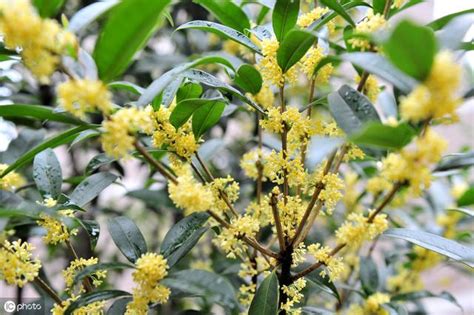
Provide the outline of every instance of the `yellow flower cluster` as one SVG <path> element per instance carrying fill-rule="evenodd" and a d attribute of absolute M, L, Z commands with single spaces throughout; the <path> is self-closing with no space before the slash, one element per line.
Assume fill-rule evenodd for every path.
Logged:
<path fill-rule="evenodd" d="M 340 199 L 342 199 L 343 195 L 340 191 L 345 187 L 344 182 L 337 174 L 329 173 L 324 176 L 320 175 L 318 181 L 324 185 L 324 187 L 319 194 L 318 199 L 324 203 L 326 209 L 326 213 L 330 215 L 332 213 Z"/>
<path fill-rule="evenodd" d="M 265 83 L 262 86 L 261 90 L 255 95 L 253 95 L 253 99 L 260 105 L 265 109 L 268 109 L 274 106 L 275 99 L 274 94 L 269 85 Z"/>
<path fill-rule="evenodd" d="M 344 175 L 344 180 L 345 192 L 343 198 L 344 205 L 348 212 L 349 212 L 353 211 L 357 204 L 357 200 L 359 196 L 359 193 L 357 189 L 358 178 L 358 174 L 356 172 L 352 171 L 347 171 Z"/>
<path fill-rule="evenodd" d="M 168 267 L 166 259 L 161 255 L 154 253 L 144 253 L 136 262 L 136 269 L 132 274 L 134 282 L 138 285 L 133 290 L 133 300 L 127 305 L 126 314 L 129 315 L 144 315 L 148 313 L 148 303 L 156 303 L 163 304 L 168 300 L 170 293 L 170 289 L 158 283 L 169 273 L 167 271 Z"/>
<path fill-rule="evenodd" d="M 241 262 L 240 269 L 238 275 L 245 281 L 250 281 L 250 284 L 245 283 L 240 286 L 239 291 L 239 300 L 242 305 L 246 306 L 250 305 L 256 291 L 256 284 L 252 282 L 252 278 L 256 277 L 260 274 L 265 272 L 270 266 L 266 260 L 262 257 L 258 256 L 253 260 L 246 256 L 242 263 Z"/>
<path fill-rule="evenodd" d="M 8 284 L 15 285 L 22 288 L 27 283 L 33 281 L 38 275 L 41 265 L 40 261 L 37 259 L 32 259 L 32 251 L 34 248 L 30 243 L 19 240 L 11 242 L 5 240 L 0 247 L 0 279 L 5 280 Z"/>
<path fill-rule="evenodd" d="M 319 7 L 317 7 L 307 13 L 303 14 L 299 16 L 297 21 L 297 25 L 302 28 L 305 28 L 309 26 L 318 19 L 319 19 L 330 10 L 326 6 L 325 8 Z"/>
<path fill-rule="evenodd" d="M 291 284 L 287 286 L 288 285 L 282 285 L 282 291 L 286 294 L 288 298 L 285 303 L 281 303 L 280 308 L 285 311 L 289 314 L 298 315 L 296 314 L 301 314 L 301 308 L 294 306 L 301 302 L 304 296 L 301 292 L 306 286 L 306 281 L 303 277 L 298 279 Z"/>
<path fill-rule="evenodd" d="M 176 206 L 185 210 L 186 216 L 194 212 L 205 211 L 210 210 L 213 205 L 214 200 L 212 191 L 202 184 L 197 182 L 190 171 L 182 175 L 177 178 L 177 184 L 170 182 L 168 186 L 169 196 Z"/>
<path fill-rule="evenodd" d="M 299 196 L 288 196 L 285 204 L 284 198 L 280 198 L 277 203 L 277 207 L 279 212 L 282 226 L 283 234 L 289 238 L 295 237 L 296 228 L 303 216 L 306 208 Z M 279 194 L 278 187 L 275 187 L 272 192 L 274 194 Z M 272 215 L 271 219 L 271 223 L 275 224 L 274 220 Z"/>
<path fill-rule="evenodd" d="M 9 172 L 8 174 L 3 177 L 0 178 L 0 190 L 13 191 L 19 187 L 20 187 L 25 184 L 26 184 L 26 180 L 19 174 L 15 172 Z M 7 166 L 9 165 L 0 163 L 0 174 L 1 174 L 9 167 Z"/>
<path fill-rule="evenodd" d="M 309 80 L 313 78 L 315 68 L 325 56 L 322 48 L 318 46 L 319 47 L 311 47 L 301 61 L 302 70 L 307 76 Z M 322 67 L 318 72 L 315 78 L 316 85 L 320 85 L 327 84 L 331 75 L 333 72 L 333 66 L 329 63 Z"/>
<path fill-rule="evenodd" d="M 76 309 L 72 313 L 72 315 L 104 315 L 104 308 L 107 301 L 97 301 Z M 76 301 L 80 297 L 79 295 L 75 296 L 73 295 L 72 297 L 64 301 L 59 305 L 55 303 L 51 311 L 51 315 L 64 315 L 66 310 L 72 302 Z"/>
<path fill-rule="evenodd" d="M 381 176 L 393 182 L 398 182 L 400 183 L 409 182 L 412 193 L 416 195 L 420 193 L 425 188 L 429 187 L 431 180 L 431 172 L 429 167 L 440 160 L 441 156 L 447 145 L 446 141 L 429 128 L 423 135 L 415 140 L 414 148 L 408 148 L 404 149 L 399 153 L 390 153 L 382 162 Z"/>
<path fill-rule="evenodd" d="M 173 151 L 179 156 L 186 159 L 190 158 L 192 154 L 196 152 L 199 146 L 192 132 L 191 126 L 191 122 L 189 121 L 179 128 L 177 129 L 168 121 L 174 105 L 173 104 L 168 108 L 161 106 L 159 110 L 154 113 L 153 119 L 155 130 L 153 134 L 153 143 L 155 147 L 168 146 L 169 150 Z"/>
<path fill-rule="evenodd" d="M 372 103 L 375 103 L 377 99 L 380 92 L 380 87 L 379 87 L 377 79 L 373 75 L 369 75 L 366 80 L 362 91 Z M 358 74 L 355 79 L 355 82 L 358 83 L 360 82 L 361 78 Z"/>
<path fill-rule="evenodd" d="M 347 247 L 355 249 L 360 247 L 365 240 L 371 240 L 385 231 L 388 227 L 387 214 L 378 214 L 374 219 L 372 223 L 368 223 L 368 217 L 366 217 L 362 214 L 358 213 L 350 213 L 345 221 L 336 231 L 336 237 L 339 244 L 346 244 Z M 369 216 L 374 212 L 370 211 Z"/>
<path fill-rule="evenodd" d="M 247 248 L 247 246 L 240 238 L 244 236 L 252 238 L 259 231 L 260 227 L 259 222 L 254 218 L 248 215 L 244 215 L 237 218 L 232 219 L 230 226 L 223 229 L 215 241 L 227 254 L 227 258 L 232 258 L 234 259 L 244 253 Z"/>
<path fill-rule="evenodd" d="M 406 2 L 406 0 L 394 0 L 392 6 L 392 8 L 401 8 Z"/>
<path fill-rule="evenodd" d="M 109 118 L 102 123 L 104 131 L 101 138 L 102 147 L 107 154 L 112 157 L 117 158 L 127 157 L 129 153 L 133 148 L 135 140 L 134 134 L 141 131 L 147 134 L 151 134 L 153 130 L 153 125 L 151 117 L 151 107 L 149 106 L 144 109 L 133 107 L 120 109 Z"/>
<path fill-rule="evenodd" d="M 56 21 L 49 19 L 41 19 L 31 4 L 29 0 L 0 0 L 0 33 L 4 38 L 5 46 L 10 49 L 21 48 L 21 54 L 24 63 L 29 70 L 44 83 L 48 82 L 51 75 L 55 70 L 60 62 L 61 55 L 66 54 L 69 49 L 74 49 L 77 43 L 73 34 L 63 29 Z"/>
<path fill-rule="evenodd" d="M 350 315 L 389 315 L 389 312 L 385 309 L 384 309 L 382 305 L 390 302 L 390 296 L 384 293 L 376 292 L 368 297 L 362 306 L 356 304 L 352 304 L 349 308 L 347 314 Z"/>
<path fill-rule="evenodd" d="M 77 229 L 70 229 L 61 220 L 44 213 L 40 213 L 40 220 L 36 221 L 38 225 L 46 229 L 47 234 L 43 236 L 43 240 L 46 244 L 50 244 L 54 245 L 65 242 L 72 236 L 77 235 L 78 231 Z M 73 210 L 61 210 L 57 212 L 57 213 L 60 218 L 70 218 L 74 217 Z"/>
<path fill-rule="evenodd" d="M 88 259 L 83 258 L 79 258 L 72 261 L 68 267 L 62 272 L 65 280 L 66 287 L 66 291 L 73 296 L 74 284 L 74 279 L 78 272 L 88 266 L 95 265 L 98 263 L 98 258 L 93 257 Z M 101 270 L 93 272 L 88 278 L 92 280 L 92 284 L 96 287 L 100 286 L 105 278 L 106 278 L 107 272 L 106 270 Z M 77 290 L 77 295 L 85 292 L 84 285 L 80 284 Z"/>
<path fill-rule="evenodd" d="M 260 149 L 256 149 L 246 152 L 242 157 L 240 163 L 240 168 L 244 171 L 245 175 L 252 179 L 257 180 L 259 172 L 258 167 L 261 167 L 262 177 L 262 181 L 266 181 L 269 176 L 269 170 L 266 161 L 268 154 L 266 154 Z M 259 163 L 259 166 L 256 164 Z"/>
<path fill-rule="evenodd" d="M 266 164 L 268 168 L 268 176 L 271 181 L 275 183 L 280 185 L 284 183 L 284 175 L 286 170 L 288 181 L 289 187 L 294 187 L 303 184 L 306 177 L 306 173 L 301 162 L 300 158 L 291 159 L 288 155 L 285 159 L 283 156 L 283 151 L 278 152 L 272 151 L 268 157 Z"/>
<path fill-rule="evenodd" d="M 436 119 L 446 117 L 457 119 L 455 111 L 462 101 L 460 97 L 456 94 L 459 88 L 461 81 L 461 67 L 456 63 L 452 54 L 447 51 L 442 51 L 435 56 L 434 63 L 428 76 L 423 83 L 418 86 L 407 96 L 401 99 L 400 108 L 402 118 L 413 122 L 417 122 L 428 119 Z"/>
<path fill-rule="evenodd" d="M 387 279 L 387 287 L 390 292 L 397 293 L 406 293 L 421 290 L 424 288 L 419 272 L 414 272 L 410 270 L 405 268 L 401 268 L 396 275 L 392 276 Z"/>
<path fill-rule="evenodd" d="M 386 27 L 387 22 L 383 16 L 378 13 L 374 14 L 373 10 L 367 10 L 367 15 L 361 22 L 357 24 L 355 31 L 356 34 L 360 34 L 365 35 L 373 33 L 382 29 Z M 367 39 L 361 38 L 352 38 L 348 40 L 352 46 L 360 48 L 363 51 L 367 50 L 371 48 L 371 44 Z"/>
<path fill-rule="evenodd" d="M 213 195 L 213 199 L 214 201 L 211 209 L 220 213 L 225 211 L 228 207 L 227 203 L 222 197 L 222 195 L 225 195 L 228 202 L 233 203 L 239 198 L 239 184 L 229 175 L 225 178 L 216 178 L 208 185 Z"/>
<path fill-rule="evenodd" d="M 458 222 L 462 219 L 462 214 L 458 212 L 452 211 L 446 212 L 448 213 L 438 215 L 436 218 L 436 223 L 444 229 L 443 234 L 445 237 L 451 239 L 455 238 L 457 232 L 456 230 L 456 226 Z"/>
<path fill-rule="evenodd" d="M 345 271 L 346 268 L 343 262 L 343 257 L 334 257 L 330 255 L 331 249 L 326 246 L 322 247 L 320 243 L 315 243 L 317 244 L 312 244 L 308 246 L 308 253 L 312 255 L 317 261 L 322 263 L 326 266 L 326 270 L 321 271 L 320 275 L 324 278 L 327 274 L 331 282 L 337 281 Z"/>
<path fill-rule="evenodd" d="M 102 81 L 96 80 L 81 79 L 79 80 L 69 80 L 57 86 L 57 92 L 59 105 L 67 111 L 80 118 L 84 119 L 87 112 L 92 112 L 99 110 L 105 114 L 109 114 L 112 109 L 112 103 L 111 101 L 112 95 L 108 90 L 106 86 Z"/>
<path fill-rule="evenodd" d="M 273 84 L 277 86 L 282 87 L 286 80 L 291 83 L 295 82 L 297 78 L 297 73 L 295 65 L 291 68 L 284 74 L 283 73 L 277 62 L 277 53 L 279 46 L 279 42 L 275 39 L 265 39 L 261 42 L 263 58 L 258 62 L 257 68 L 260 72 L 264 80 Z"/>
<path fill-rule="evenodd" d="M 381 176 L 377 176 L 370 178 L 367 182 L 366 190 L 370 193 L 375 196 L 391 188 L 392 184 L 385 178 Z"/>

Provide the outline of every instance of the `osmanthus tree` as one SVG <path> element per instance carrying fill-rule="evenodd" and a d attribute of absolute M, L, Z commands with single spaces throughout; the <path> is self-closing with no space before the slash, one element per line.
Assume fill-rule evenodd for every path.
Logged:
<path fill-rule="evenodd" d="M 472 50 L 472 40 L 464 38 L 473 21 L 473 10 L 455 13 L 423 26 L 409 20 L 389 20 L 422 0 L 325 1 L 269 0 L 252 1 L 198 0 L 194 3 L 165 0 L 108 0 L 83 6 L 76 1 L 0 0 L 0 21 L 3 98 L 0 114 L 4 133 L 0 158 L 1 216 L 0 278 L 10 285 L 24 286 L 29 282 L 49 303 L 53 314 L 146 314 L 151 310 L 168 314 L 209 313 L 218 307 L 227 314 L 401 314 L 425 312 L 420 299 L 438 297 L 459 305 L 450 293 L 426 291 L 420 274 L 440 264 L 456 269 L 461 278 L 473 271 L 474 250 L 470 246 L 474 187 L 469 184 L 469 168 L 474 162 L 474 155 L 470 148 L 459 148 L 460 153 L 446 155 L 448 140 L 436 131 L 436 126 L 457 123 L 457 109 L 472 95 L 472 80 L 461 64 L 466 51 Z M 150 166 L 150 173 L 140 190 L 128 192 L 128 197 L 143 200 L 147 211 L 139 217 L 119 202 L 106 206 L 95 200 L 101 192 L 124 176 L 123 161 L 136 159 Z M 50 259 L 67 257 L 62 283 L 48 281 Z M 67 146 L 73 159 L 65 177 L 53 148 Z M 124 258 L 108 254 L 111 248 L 97 240 L 102 229 L 106 229 Z M 152 217 L 160 217 L 159 233 L 142 233 L 139 227 Z M 130 268 L 133 282 L 126 291 L 115 288 L 121 273 Z M 34 252 L 31 240 L 40 235 L 48 251 Z M 98 225 L 97 216 L 108 217 L 107 227 Z M 88 158 L 86 167 L 73 161 Z"/>

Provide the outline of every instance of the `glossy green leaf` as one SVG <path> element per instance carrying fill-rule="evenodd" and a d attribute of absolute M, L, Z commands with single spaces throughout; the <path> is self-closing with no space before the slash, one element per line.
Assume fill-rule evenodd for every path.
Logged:
<path fill-rule="evenodd" d="M 77 135 L 81 132 L 89 128 L 89 126 L 79 126 L 68 130 L 62 133 L 47 139 L 47 140 L 38 145 L 20 157 L 6 169 L 4 171 L 0 176 L 0 178 L 17 169 L 25 165 L 30 162 L 34 158 L 36 154 L 48 148 L 54 148 L 59 146 L 70 142 L 74 140 Z"/>
<path fill-rule="evenodd" d="M 289 32 L 287 37 L 281 42 L 277 52 L 277 61 L 284 74 L 286 72 L 302 58 L 313 44 L 316 40 L 316 36 L 306 31 L 296 29 Z"/>
<path fill-rule="evenodd" d="M 467 15 L 458 16 L 452 20 L 441 30 L 436 33 L 437 38 L 440 45 L 443 49 L 450 50 L 465 49 L 463 40 L 468 32 L 474 24 L 474 12 Z"/>
<path fill-rule="evenodd" d="M 117 176 L 111 173 L 105 172 L 101 172 L 92 175 L 83 180 L 73 191 L 70 195 L 70 202 L 81 207 L 88 203 L 98 196 L 102 191 L 114 182 L 117 178 Z"/>
<path fill-rule="evenodd" d="M 38 105 L 16 104 L 10 105 L 4 105 L 0 106 L 0 117 L 11 118 L 26 118 L 24 117 L 46 121 L 46 120 L 76 125 L 84 125 L 85 123 L 73 117 L 66 113 L 60 113 L 55 111 L 54 108 Z"/>
<path fill-rule="evenodd" d="M 457 205 L 461 207 L 470 205 L 474 204 L 474 186 L 472 186 L 458 199 L 457 204 Z"/>
<path fill-rule="evenodd" d="M 331 13 L 325 15 L 318 21 L 320 22 L 315 22 L 313 26 L 309 28 L 313 31 L 316 31 L 320 29 L 330 21 L 338 16 L 337 12 L 332 11 Z M 371 7 L 368 3 L 364 1 L 354 0 L 355 1 L 348 2 L 342 5 L 343 9 L 347 11 L 352 8 L 360 6 Z"/>
<path fill-rule="evenodd" d="M 355 26 L 355 24 L 351 17 L 346 11 L 346 9 L 341 6 L 337 1 L 331 0 L 321 0 L 321 3 L 330 8 L 339 15 L 347 21 L 351 26 Z"/>
<path fill-rule="evenodd" d="M 374 74 L 391 83 L 403 92 L 407 94 L 417 86 L 418 82 L 412 78 L 396 68 L 382 56 L 378 54 L 369 52 L 359 52 L 357 53 L 347 53 L 340 56 L 342 60 L 348 61 L 370 73 Z"/>
<path fill-rule="evenodd" d="M 278 279 L 276 273 L 272 272 L 271 274 L 267 276 L 259 286 L 251 303 L 248 314 L 251 315 L 274 315 L 278 314 L 279 304 L 279 288 Z"/>
<path fill-rule="evenodd" d="M 209 102 L 201 106 L 195 110 L 192 119 L 192 129 L 194 134 L 196 138 L 198 138 L 218 122 L 225 108 L 226 104 L 223 100 L 214 100 L 211 102 Z"/>
<path fill-rule="evenodd" d="M 388 149 L 399 149 L 409 144 L 416 133 L 414 129 L 405 123 L 394 126 L 385 125 L 381 123 L 370 123 L 365 125 L 361 131 L 351 136 L 350 140 L 356 144 Z"/>
<path fill-rule="evenodd" d="M 73 282 L 73 284 L 79 283 L 81 281 L 86 277 L 89 276 L 98 271 L 105 270 L 119 270 L 130 269 L 135 268 L 135 266 L 130 264 L 118 262 L 113 262 L 111 263 L 99 263 L 92 265 L 86 266 L 75 274 Z"/>
<path fill-rule="evenodd" d="M 104 81 L 108 81 L 121 75 L 127 68 L 132 61 L 133 56 L 143 47 L 157 28 L 163 11 L 172 0 L 123 0 L 110 11 L 108 18 L 100 33 L 96 43 L 93 55 L 98 67 L 100 78 Z"/>
<path fill-rule="evenodd" d="M 170 288 L 173 296 L 174 295 L 183 297 L 188 296 L 196 297 L 195 296 L 203 297 L 209 304 L 218 304 L 225 307 L 233 308 L 237 307 L 236 294 L 235 290 L 231 283 L 224 277 L 215 273 L 203 270 L 188 269 L 171 274 L 160 283 Z"/>
<path fill-rule="evenodd" d="M 208 219 L 208 214 L 204 212 L 196 212 L 186 217 L 175 224 L 167 233 L 161 245 L 160 250 L 161 254 L 165 257 L 170 268 L 175 264 L 194 247 L 201 237 L 207 231 L 207 227 L 202 227 Z"/>
<path fill-rule="evenodd" d="M 118 90 L 122 90 L 130 92 L 137 95 L 141 95 L 143 93 L 145 89 L 133 83 L 128 82 L 124 81 L 116 81 L 108 84 L 108 87 L 112 89 Z"/>
<path fill-rule="evenodd" d="M 262 114 L 265 112 L 254 102 L 237 89 L 226 83 L 220 80 L 214 76 L 204 71 L 196 69 L 193 69 L 186 71 L 185 76 L 190 79 L 201 83 L 204 85 L 218 89 L 224 92 L 230 93 L 232 94 L 244 102 L 249 105 Z"/>
<path fill-rule="evenodd" d="M 202 95 L 203 89 L 201 85 L 197 83 L 191 82 L 187 82 L 178 89 L 176 97 L 178 103 L 184 100 L 189 99 L 198 98 Z"/>
<path fill-rule="evenodd" d="M 398 68 L 410 76 L 422 81 L 427 77 L 431 69 L 437 49 L 437 45 L 434 32 L 427 27 L 418 25 L 408 20 L 404 20 L 397 25 L 393 31 L 389 39 L 384 44 L 384 52 L 392 63 Z"/>
<path fill-rule="evenodd" d="M 308 280 L 322 291 L 336 298 L 338 302 L 342 300 L 339 293 L 336 287 L 333 282 L 332 283 L 328 277 L 323 277 L 318 273 L 320 272 L 314 272 L 309 274 L 304 277 Z M 306 264 L 302 264 L 303 267 Z M 309 267 L 309 265 L 308 265 L 304 267 Z"/>
<path fill-rule="evenodd" d="M 88 220 L 76 218 L 77 221 L 83 228 L 87 233 L 89 237 L 90 245 L 92 250 L 94 250 L 97 244 L 100 234 L 100 226 L 98 222 L 94 220 Z"/>
<path fill-rule="evenodd" d="M 252 66 L 248 64 L 242 64 L 237 70 L 234 80 L 237 85 L 247 92 L 255 95 L 259 92 L 262 86 L 263 81 L 260 72 Z"/>
<path fill-rule="evenodd" d="M 89 175 L 91 174 L 102 166 L 109 164 L 115 161 L 117 159 L 108 156 L 108 155 L 104 153 L 100 153 L 92 158 L 89 162 L 86 167 L 85 174 Z"/>
<path fill-rule="evenodd" d="M 143 254 L 147 252 L 147 246 L 144 238 L 138 227 L 136 225 L 132 220 L 124 216 L 113 218 L 108 221 L 108 229 L 111 236 L 114 242 L 119 249 L 122 253 L 129 261 L 134 263 Z"/>
<path fill-rule="evenodd" d="M 434 171 L 437 172 L 447 171 L 452 170 L 469 167 L 474 165 L 474 151 L 468 151 L 470 152 L 457 153 L 444 156 L 438 164 Z"/>
<path fill-rule="evenodd" d="M 83 306 L 88 305 L 94 302 L 108 300 L 120 297 L 131 296 L 131 294 L 127 292 L 118 290 L 106 290 L 102 291 L 98 291 L 94 292 L 86 293 L 82 295 L 68 306 L 63 315 L 69 315 L 73 314 L 75 310 Z"/>
<path fill-rule="evenodd" d="M 474 217 L 474 210 L 469 209 L 465 208 L 449 208 L 451 209 L 447 209 L 447 211 L 454 211 L 462 213 L 470 217 Z"/>
<path fill-rule="evenodd" d="M 193 115 L 196 110 L 207 104 L 212 104 L 216 102 L 222 102 L 222 98 L 214 99 L 203 99 L 195 98 L 193 99 L 187 99 L 179 102 L 173 110 L 171 114 L 169 119 L 171 124 L 177 129 L 187 122 L 189 118 Z"/>
<path fill-rule="evenodd" d="M 340 128 L 349 136 L 351 136 L 361 131 L 365 124 L 372 122 L 380 122 L 380 119 L 374 107 L 365 96 L 347 85 L 343 85 L 338 91 L 331 93 L 328 97 L 328 101 L 330 112 Z"/>
<path fill-rule="evenodd" d="M 195 2 L 201 5 L 211 12 L 214 17 L 218 19 L 221 23 L 242 33 L 247 29 L 250 29 L 250 22 L 247 16 L 243 10 L 231 0 L 195 0 Z"/>
<path fill-rule="evenodd" d="M 44 18 L 53 17 L 57 15 L 64 4 L 66 0 L 33 0 L 33 4 L 37 9 L 40 16 Z"/>
<path fill-rule="evenodd" d="M 429 27 L 435 31 L 442 29 L 445 26 L 452 20 L 457 17 L 463 15 L 470 14 L 474 13 L 474 8 L 473 8 L 465 10 L 461 11 L 460 11 L 450 14 L 444 16 L 438 19 L 431 22 L 427 25 Z"/>
<path fill-rule="evenodd" d="M 402 239 L 445 256 L 462 263 L 474 269 L 474 249 L 451 240 L 437 235 L 419 230 L 412 230 L 404 228 L 394 228 L 386 231 L 383 235 L 389 237 Z"/>
<path fill-rule="evenodd" d="M 35 156 L 33 164 L 33 178 L 35 182 L 38 189 L 44 198 L 51 198 L 56 199 L 61 194 L 62 176 L 62 172 L 61 167 L 57 158 L 54 152 L 50 149 L 46 149 Z"/>
<path fill-rule="evenodd" d="M 274 7 L 272 17 L 272 24 L 275 36 L 280 43 L 295 26 L 298 18 L 300 2 L 299 0 L 277 0 Z"/>
<path fill-rule="evenodd" d="M 189 29 L 197 29 L 213 33 L 221 36 L 225 38 L 236 42 L 242 45 L 259 54 L 261 54 L 260 48 L 251 41 L 247 36 L 240 32 L 230 27 L 213 22 L 208 21 L 194 20 L 196 21 L 191 21 L 179 26 L 176 30 Z"/>
<path fill-rule="evenodd" d="M 360 264 L 359 277 L 361 282 L 362 288 L 368 296 L 378 291 L 379 283 L 379 276 L 376 264 L 370 257 L 360 257 Z"/>
<path fill-rule="evenodd" d="M 224 58 L 219 56 L 206 56 L 190 62 L 180 65 L 165 73 L 151 83 L 142 94 L 137 103 L 138 106 L 144 106 L 150 104 L 158 95 L 162 93 L 165 88 L 179 75 L 191 68 L 201 65 L 206 64 L 218 63 L 226 66 L 233 69 L 232 64 Z"/>
<path fill-rule="evenodd" d="M 68 26 L 68 30 L 74 33 L 78 33 L 84 29 L 89 25 L 107 12 L 117 4 L 120 2 L 117 0 L 106 0 L 108 1 L 95 2 L 81 9 L 74 14 L 69 22 Z"/>

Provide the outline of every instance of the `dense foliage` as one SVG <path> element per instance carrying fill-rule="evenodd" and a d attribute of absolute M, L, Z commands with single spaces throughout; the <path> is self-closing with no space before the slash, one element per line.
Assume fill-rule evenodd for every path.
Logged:
<path fill-rule="evenodd" d="M 472 10 L 456 13 L 423 25 L 404 19 L 390 20 L 423 0 L 305 0 L 214 1 L 128 0 L 89 1 L 41 0 L 0 0 L 1 134 L 0 159 L 0 277 L 6 284 L 21 287 L 32 284 L 54 314 L 144 314 L 150 311 L 171 314 L 222 312 L 232 314 L 424 314 L 423 298 L 443 298 L 459 306 L 450 292 L 433 292 L 423 286 L 422 273 L 441 264 L 456 270 L 460 277 L 468 277 L 474 267 L 474 250 L 471 245 L 474 196 L 469 169 L 474 163 L 474 153 L 467 147 L 457 148 L 459 152 L 447 154 L 448 141 L 436 129 L 459 121 L 458 110 L 473 94 L 471 72 L 462 60 L 473 44 L 464 37 L 474 19 Z M 125 186 L 127 196 L 118 196 Z"/>

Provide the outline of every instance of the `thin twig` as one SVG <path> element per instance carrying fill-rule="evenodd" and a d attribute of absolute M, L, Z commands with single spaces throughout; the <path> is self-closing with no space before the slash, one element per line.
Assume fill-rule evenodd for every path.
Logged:
<path fill-rule="evenodd" d="M 177 179 L 173 174 L 169 173 L 163 165 L 157 160 L 151 156 L 149 152 L 137 141 L 135 141 L 134 145 L 135 147 L 150 164 L 155 168 L 156 168 L 159 173 L 169 180 L 174 184 L 178 183 Z"/>
<path fill-rule="evenodd" d="M 278 239 L 280 248 L 280 252 L 284 252 L 285 248 L 285 243 L 283 231 L 279 214 L 279 211 L 277 206 L 278 202 L 276 194 L 272 193 L 270 200 L 270 204 L 271 206 L 274 219 L 277 232 Z"/>
<path fill-rule="evenodd" d="M 42 289 L 59 305 L 63 304 L 62 303 L 62 301 L 58 294 L 41 278 L 39 276 L 34 279 L 34 283 L 35 283 Z"/>
<path fill-rule="evenodd" d="M 325 264 L 319 260 L 318 262 L 314 264 L 300 272 L 291 277 L 292 281 L 294 281 L 300 278 L 305 276 Z M 329 256 L 333 256 L 336 254 L 346 246 L 346 244 L 340 244 L 334 248 L 329 254 Z"/>
<path fill-rule="evenodd" d="M 74 259 L 75 260 L 79 260 L 79 257 L 77 253 L 69 239 L 65 241 L 67 247 Z M 94 288 L 93 287 L 89 277 L 85 277 L 83 280 L 83 284 L 87 292 L 92 292 Z"/>

